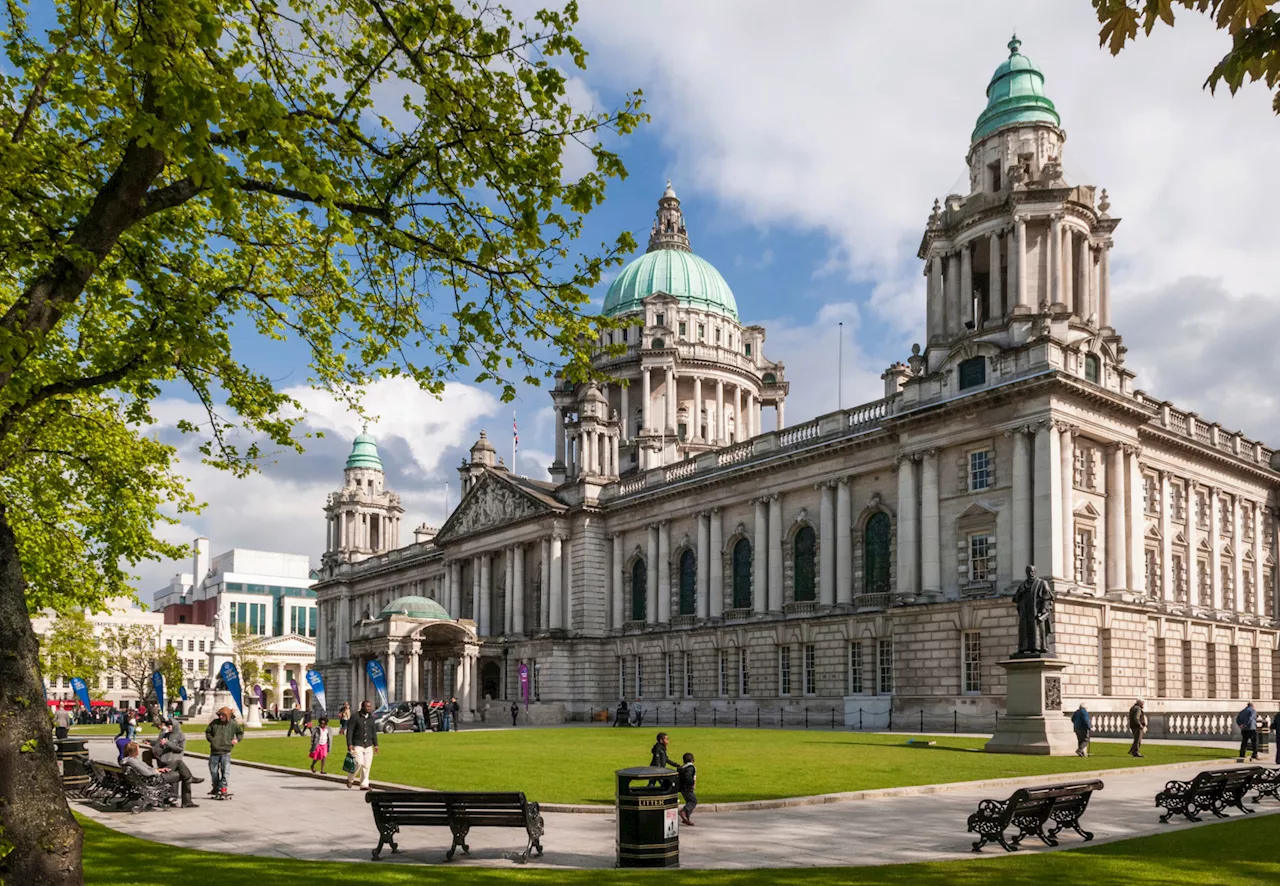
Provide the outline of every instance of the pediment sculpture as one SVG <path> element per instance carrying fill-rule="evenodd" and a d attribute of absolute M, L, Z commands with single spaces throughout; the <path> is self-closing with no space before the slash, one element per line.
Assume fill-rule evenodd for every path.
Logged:
<path fill-rule="evenodd" d="M 533 501 L 502 483 L 490 481 L 485 483 L 461 504 L 446 526 L 448 535 L 462 535 L 502 525 L 547 512 L 546 508 L 540 507 Z"/>

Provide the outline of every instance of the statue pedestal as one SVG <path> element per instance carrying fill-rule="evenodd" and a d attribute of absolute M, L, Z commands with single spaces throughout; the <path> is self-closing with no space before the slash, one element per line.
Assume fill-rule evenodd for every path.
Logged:
<path fill-rule="evenodd" d="M 205 717 L 212 718 L 218 709 L 225 706 L 234 711 L 238 711 L 233 695 L 229 691 L 212 689 L 197 692 L 195 705 L 190 709 L 189 716 L 193 718 L 198 717 Z"/>
<path fill-rule="evenodd" d="M 1007 671 L 1007 715 L 1001 718 L 993 736 L 984 746 L 987 752 L 1037 755 L 1067 755 L 1075 753 L 1077 745 L 1070 719 L 1063 715 L 1061 672 L 1068 666 L 1067 662 L 1051 657 L 1010 658 L 997 664 Z"/>
<path fill-rule="evenodd" d="M 245 728 L 260 728 L 263 726 L 260 714 L 260 707 L 256 698 L 250 698 L 246 706 L 246 714 L 244 724 Z"/>

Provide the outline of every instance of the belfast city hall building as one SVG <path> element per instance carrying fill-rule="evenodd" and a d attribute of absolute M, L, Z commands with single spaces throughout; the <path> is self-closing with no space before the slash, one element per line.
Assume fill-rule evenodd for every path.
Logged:
<path fill-rule="evenodd" d="M 1032 563 L 1057 596 L 1054 652 L 1064 660 L 1063 705 L 1118 712 L 1143 697 L 1150 713 L 1233 711 L 1250 699 L 1271 710 L 1280 685 L 1276 587 L 1280 459 L 1262 444 L 1140 390 L 1114 323 L 1108 259 L 1117 225 L 1105 191 L 1063 177 L 1064 130 L 1038 70 L 1014 42 L 992 78 L 968 148 L 968 191 L 935 203 L 920 242 L 926 327 L 924 346 L 885 370 L 883 399 L 787 427 L 785 367 L 765 357 L 765 328 L 743 324 L 726 278 L 694 252 L 679 198 L 669 186 L 660 199 L 648 247 L 610 285 L 603 312 L 622 324 L 606 333 L 596 363 L 604 383 L 555 385 L 555 457 L 548 480 L 517 476 L 504 466 L 483 433 L 462 467 L 463 498 L 439 530 L 421 527 L 401 546 L 399 498 L 386 488 L 374 440 L 357 437 L 341 489 L 329 496 L 327 548 L 316 589 L 320 615 L 317 662 L 333 699 L 371 698 L 366 663 L 382 662 L 393 699 L 457 696 L 471 711 L 517 698 L 525 664 L 534 722 L 554 722 L 626 700 L 689 712 L 777 709 L 990 717 L 1004 709 L 1004 661 L 1018 643 L 1012 593 Z"/>

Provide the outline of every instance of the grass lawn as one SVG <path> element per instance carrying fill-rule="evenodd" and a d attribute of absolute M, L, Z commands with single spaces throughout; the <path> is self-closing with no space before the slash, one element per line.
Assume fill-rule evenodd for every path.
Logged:
<path fill-rule="evenodd" d="M 741 871 L 575 871 L 523 869 L 515 864 L 492 868 L 314 862 L 208 853 L 171 847 L 127 836 L 81 817 L 85 832 L 84 864 L 86 886 L 264 886 L 314 886 L 319 883 L 358 883 L 362 886 L 419 886 L 423 883 L 486 886 L 515 883 L 554 886 L 561 884 L 639 883 L 678 886 L 751 886 L 766 884 L 789 886 L 983 886 L 1046 886 L 1083 883 L 1134 886 L 1167 886 L 1172 883 L 1205 886 L 1275 883 L 1280 876 L 1280 851 L 1277 847 L 1275 818 L 1269 816 L 1198 827 L 1168 834 L 1061 852 L 1024 851 L 1013 855 L 978 860 L 861 868 L 774 869 Z"/>
<path fill-rule="evenodd" d="M 91 725 L 78 725 L 71 727 L 70 735 L 107 735 L 113 737 L 119 733 L 119 724 L 93 724 Z M 210 719 L 201 718 L 183 721 L 184 730 L 191 736 L 202 734 Z M 262 730 L 254 729 L 246 729 L 247 733 L 262 731 L 286 731 L 288 727 L 288 721 L 271 721 L 263 720 Z M 138 733 L 144 735 L 157 735 L 157 730 L 148 723 L 138 725 Z"/>
<path fill-rule="evenodd" d="M 1144 760 L 1130 757 L 1124 744 L 1093 743 L 1090 758 L 989 755 L 980 751 L 985 739 L 937 735 L 935 747 L 906 747 L 908 736 L 814 731 L 695 728 L 671 728 L 671 758 L 690 750 L 697 757 L 699 798 L 701 802 L 731 802 L 900 786 L 1082 771 L 1224 758 L 1224 751 L 1205 748 L 1148 744 Z M 613 804 L 615 769 L 648 764 L 655 733 L 636 729 L 568 728 L 447 733 L 402 733 L 380 737 L 380 752 L 372 769 L 375 779 L 436 789 L 471 790 L 520 790 L 539 802 Z M 309 766 L 307 739 L 278 737 L 240 743 L 232 758 L 303 768 Z M 329 771 L 340 772 L 344 740 L 337 736 Z M 205 752 L 208 745 L 192 736 L 187 750 Z"/>

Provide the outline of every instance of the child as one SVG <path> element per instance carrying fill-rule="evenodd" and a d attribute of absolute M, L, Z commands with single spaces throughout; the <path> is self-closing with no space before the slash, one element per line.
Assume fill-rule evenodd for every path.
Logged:
<path fill-rule="evenodd" d="M 317 761 L 320 765 L 320 774 L 325 774 L 326 761 L 329 751 L 330 738 L 327 717 L 322 716 L 315 727 L 311 731 L 311 747 L 309 756 L 312 761 L 310 771 L 314 774 Z"/>
<path fill-rule="evenodd" d="M 694 827 L 691 817 L 697 805 L 696 791 L 696 770 L 694 764 L 694 755 L 690 753 L 684 753 L 682 765 L 677 768 L 677 780 L 678 790 L 686 802 L 680 813 L 680 819 L 683 824 Z"/>

